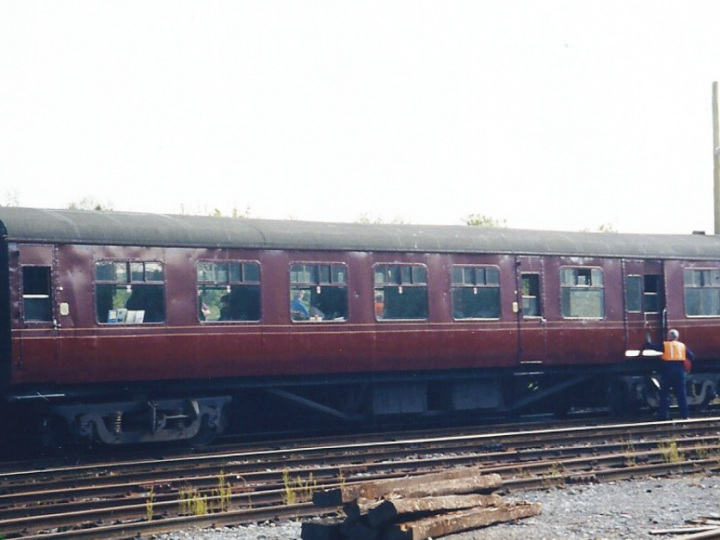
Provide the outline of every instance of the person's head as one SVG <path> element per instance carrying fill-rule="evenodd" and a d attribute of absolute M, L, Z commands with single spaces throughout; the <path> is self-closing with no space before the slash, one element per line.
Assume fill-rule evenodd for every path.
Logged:
<path fill-rule="evenodd" d="M 679 332 L 675 329 L 670 329 L 668 333 L 668 340 L 670 341 L 674 341 L 679 339 Z"/>

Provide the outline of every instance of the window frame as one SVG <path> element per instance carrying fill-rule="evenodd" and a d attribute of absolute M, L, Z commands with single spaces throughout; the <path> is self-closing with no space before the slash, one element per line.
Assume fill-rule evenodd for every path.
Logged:
<path fill-rule="evenodd" d="M 350 275 L 348 263 L 341 261 L 320 261 L 294 260 L 289 263 L 287 269 L 289 301 L 287 305 L 288 311 L 288 317 L 292 324 L 316 324 L 320 323 L 335 324 L 341 324 L 348 323 L 350 316 L 350 298 L 349 289 Z M 345 298 L 346 310 L 345 317 L 341 319 L 294 319 L 292 315 L 292 297 L 294 289 L 309 289 L 314 288 L 318 290 L 326 287 L 341 288 L 345 288 Z M 318 267 L 316 274 L 316 282 L 294 282 L 292 278 L 293 266 L 313 266 Z M 345 273 L 344 283 L 338 283 L 333 280 L 334 273 L 332 267 L 337 266 L 342 267 Z M 329 274 L 329 282 L 322 281 L 322 277 L 319 268 L 323 266 L 330 267 Z"/>
<path fill-rule="evenodd" d="M 453 321 L 463 322 L 470 321 L 500 321 L 503 315 L 502 304 L 502 296 L 501 275 L 500 266 L 496 264 L 454 264 L 450 266 L 450 302 L 451 314 Z M 460 318 L 455 316 L 454 291 L 456 289 L 471 289 L 476 290 L 480 288 L 496 288 L 498 291 L 498 317 L 464 317 Z M 481 285 L 476 283 L 469 285 L 464 283 L 460 284 L 456 284 L 453 274 L 454 270 L 457 269 L 474 269 L 472 270 L 492 268 L 497 271 L 497 284 L 487 284 L 487 274 L 485 274 L 485 283 Z M 474 272 L 474 278 L 477 279 L 477 272 Z M 464 271 L 463 273 L 463 281 L 464 279 Z"/>
<path fill-rule="evenodd" d="M 120 328 L 129 327 L 158 326 L 162 326 L 167 324 L 168 312 L 167 307 L 168 303 L 167 296 L 167 280 L 166 263 L 157 259 L 136 259 L 125 258 L 121 259 L 101 259 L 93 262 L 92 275 L 93 305 L 94 316 L 96 324 L 104 327 L 116 327 Z M 163 294 L 163 321 L 144 322 L 125 322 L 121 323 L 101 322 L 99 319 L 99 313 L 97 307 L 98 298 L 97 289 L 98 285 L 110 285 L 121 286 L 123 285 L 132 287 L 135 285 L 142 287 L 151 286 L 162 286 Z M 98 265 L 103 263 L 124 263 L 126 267 L 127 282 L 122 282 L 115 280 L 101 280 L 97 279 L 97 269 Z M 147 271 L 145 267 L 146 263 L 153 264 L 159 264 L 162 269 L 163 280 L 159 281 L 147 281 L 146 275 Z M 131 264 L 142 263 L 143 267 L 144 281 L 141 282 L 132 280 L 132 273 Z"/>
<path fill-rule="evenodd" d="M 204 285 L 211 287 L 219 288 L 225 286 L 227 294 L 231 293 L 233 286 L 257 286 L 260 294 L 259 301 L 260 311 L 258 319 L 248 320 L 236 319 L 238 320 L 204 320 L 200 319 L 199 310 L 200 306 L 196 302 L 196 317 L 199 324 L 218 325 L 247 324 L 261 324 L 263 320 L 262 297 L 263 297 L 262 280 L 262 265 L 258 259 L 198 259 L 195 264 L 196 298 L 199 303 L 199 289 Z M 224 285 L 217 281 L 212 282 L 208 281 L 203 282 L 199 278 L 199 265 L 208 263 L 228 265 L 227 274 L 227 280 Z M 258 276 L 258 281 L 232 281 L 229 266 L 231 264 L 253 264 L 257 266 Z"/>
<path fill-rule="evenodd" d="M 372 293 L 371 302 L 373 316 L 376 322 L 383 323 L 410 322 L 427 322 L 430 318 L 429 274 L 427 264 L 423 263 L 409 262 L 377 262 L 372 265 Z M 426 316 L 422 318 L 379 318 L 376 309 L 376 295 L 379 284 L 383 287 L 398 287 L 400 295 L 404 287 L 417 288 L 425 287 L 426 291 Z M 381 266 L 390 267 L 397 267 L 400 283 L 396 284 L 389 281 L 380 284 L 376 282 L 376 269 Z M 424 283 L 418 284 L 414 284 L 414 275 L 412 271 L 412 267 L 423 268 L 425 275 L 425 279 Z M 402 267 L 410 267 L 410 283 L 403 282 L 403 272 Z M 386 278 L 390 277 L 388 272 Z"/>
<path fill-rule="evenodd" d="M 56 317 L 55 310 L 53 278 L 53 265 L 47 264 L 20 264 L 20 271 L 19 290 L 21 309 L 21 323 L 25 325 L 32 325 L 38 327 L 43 327 L 54 326 Z M 25 268 L 46 268 L 48 271 L 48 287 L 49 289 L 47 297 L 50 319 L 46 320 L 33 319 L 29 320 L 26 317 L 26 298 L 30 299 L 31 296 L 35 299 L 45 298 L 45 295 L 25 295 Z"/>
<path fill-rule="evenodd" d="M 538 271 L 524 271 L 520 273 L 520 287 L 521 313 L 523 319 L 527 319 L 544 320 L 544 302 L 542 289 L 543 285 L 542 272 Z M 523 280 L 525 276 L 533 276 L 537 277 L 538 295 L 524 295 Z M 537 303 L 538 315 L 527 315 L 524 306 L 524 300 L 527 298 L 534 298 Z"/>
<path fill-rule="evenodd" d="M 707 272 L 707 271 L 720 273 L 720 268 L 696 267 L 683 267 L 683 292 L 684 314 L 686 318 L 697 319 L 715 319 L 720 318 L 720 313 L 707 315 L 688 315 L 687 289 L 700 290 L 718 290 L 718 299 L 720 303 L 720 283 L 716 286 L 713 285 L 707 286 L 703 284 L 698 286 L 687 286 L 686 275 L 687 272 Z"/>
<path fill-rule="evenodd" d="M 625 276 L 624 290 L 625 294 L 625 310 L 627 314 L 641 314 L 645 313 L 645 303 L 644 292 L 645 282 L 643 274 L 629 274 Z M 629 284 L 631 279 L 635 279 L 639 280 L 639 287 L 638 292 L 640 307 L 636 310 L 630 310 L 630 293 Z"/>
<path fill-rule="evenodd" d="M 599 321 L 606 320 L 605 291 L 605 284 L 604 267 L 595 265 L 588 266 L 568 265 L 559 266 L 560 302 L 560 315 L 565 320 L 586 320 Z M 600 290 L 602 293 L 602 299 L 601 304 L 602 312 L 601 316 L 576 316 L 566 315 L 564 311 L 563 293 L 566 289 L 595 290 Z M 564 284 L 564 271 L 568 269 L 590 271 L 590 285 L 582 285 L 578 284 L 568 285 Z M 592 283 L 593 270 L 599 271 L 603 285 L 597 286 Z"/>

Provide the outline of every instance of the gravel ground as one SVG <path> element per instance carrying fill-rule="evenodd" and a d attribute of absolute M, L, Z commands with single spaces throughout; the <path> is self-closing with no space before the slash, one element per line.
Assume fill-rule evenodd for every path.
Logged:
<path fill-rule="evenodd" d="M 720 516 L 720 476 L 699 476 L 665 479 L 650 479 L 558 488 L 514 494 L 508 498 L 543 503 L 543 515 L 511 523 L 444 537 L 448 540 L 599 540 L 652 539 L 659 540 L 669 537 L 648 534 L 650 530 L 683 526 L 684 520 L 705 516 Z M 300 522 L 271 523 L 212 530 L 197 530 L 156 535 L 149 537 L 159 540 L 300 540 Z"/>

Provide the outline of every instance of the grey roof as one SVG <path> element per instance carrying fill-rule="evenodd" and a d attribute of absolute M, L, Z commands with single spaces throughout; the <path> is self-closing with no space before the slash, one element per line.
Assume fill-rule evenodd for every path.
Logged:
<path fill-rule="evenodd" d="M 720 237 L 709 235 L 653 235 L 544 231 L 462 226 L 385 225 L 221 218 L 195 216 L 61 210 L 2 207 L 0 211 L 0 235 L 14 241 L 172 247 L 246 248 L 369 251 L 405 251 L 409 252 L 519 254 L 558 254 L 562 255 L 675 259 L 720 259 Z"/>

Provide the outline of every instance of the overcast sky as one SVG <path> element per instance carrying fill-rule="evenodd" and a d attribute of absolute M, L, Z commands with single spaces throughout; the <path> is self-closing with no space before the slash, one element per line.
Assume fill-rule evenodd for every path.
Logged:
<path fill-rule="evenodd" d="M 504 220 L 509 227 L 592 231 L 607 224 L 619 232 L 682 233 L 713 228 L 711 83 L 720 78 L 720 1 L 601 1 L 363 1 L 96 2 L 0 1 L 0 202 L 59 209 L 89 196 L 117 210 L 171 213 L 238 209 L 254 217 L 353 222 L 362 216 L 415 223 L 458 224 L 473 212 Z"/>

